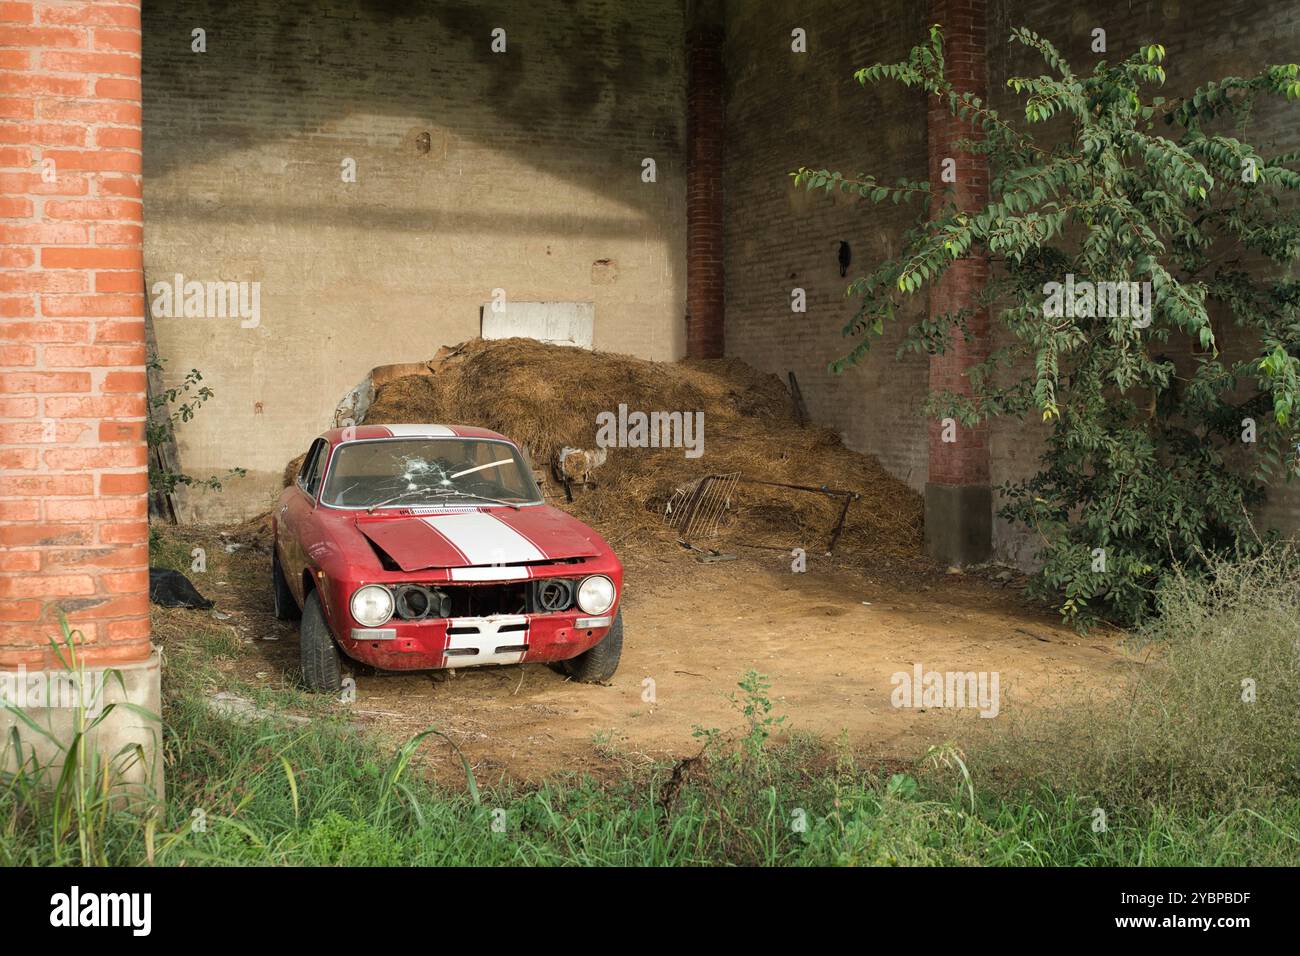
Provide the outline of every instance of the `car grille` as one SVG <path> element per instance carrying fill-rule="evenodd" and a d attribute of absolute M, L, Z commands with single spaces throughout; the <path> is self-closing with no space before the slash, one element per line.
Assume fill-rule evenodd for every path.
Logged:
<path fill-rule="evenodd" d="M 514 614 L 559 613 L 571 610 L 576 606 L 577 581 L 565 578 L 544 578 L 530 581 L 484 583 L 478 584 L 416 583 L 391 586 L 395 601 L 395 617 L 409 621 Z"/>

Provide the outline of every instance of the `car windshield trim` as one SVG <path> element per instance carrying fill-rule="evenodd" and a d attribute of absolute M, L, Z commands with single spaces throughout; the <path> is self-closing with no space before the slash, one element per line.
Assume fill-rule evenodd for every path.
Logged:
<path fill-rule="evenodd" d="M 520 453 L 518 447 L 507 439 L 497 437 L 448 435 L 444 436 L 390 436 L 343 441 L 322 450 L 329 455 L 317 494 L 313 499 L 317 507 L 341 511 L 380 512 L 403 508 L 439 508 L 444 506 L 457 509 L 471 509 L 508 507 L 514 509 L 541 506 L 546 503 L 540 487 L 535 486 L 539 498 L 517 502 L 504 502 L 498 499 L 486 498 L 462 491 L 454 495 L 445 495 L 439 500 L 432 495 L 403 503 L 397 502 L 376 507 L 368 504 L 354 505 L 332 504 L 325 499 L 325 490 L 331 480 L 341 450 L 355 445 L 407 442 L 415 440 L 442 441 L 471 441 L 498 445 L 515 455 Z M 523 466 L 524 477 L 532 479 L 532 474 L 521 456 L 519 460 Z"/>
<path fill-rule="evenodd" d="M 393 506 L 408 496 L 423 494 L 428 495 L 431 500 L 436 501 L 442 498 L 450 498 L 471 499 L 475 501 L 487 502 L 512 508 L 517 511 L 521 504 L 497 498 L 468 492 L 452 488 L 444 489 L 410 489 L 388 499 L 367 506 L 367 512 L 372 513 L 377 510 Z M 463 472 L 449 477 L 455 478 L 467 472 Z"/>

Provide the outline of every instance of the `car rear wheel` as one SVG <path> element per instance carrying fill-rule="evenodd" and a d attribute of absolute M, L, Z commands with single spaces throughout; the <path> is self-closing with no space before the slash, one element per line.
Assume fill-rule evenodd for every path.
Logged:
<path fill-rule="evenodd" d="M 295 620 L 301 616 L 301 612 L 289 588 L 279 561 L 277 550 L 273 546 L 272 557 L 272 576 L 274 611 L 276 619 L 284 621 Z"/>
<path fill-rule="evenodd" d="M 611 679 L 618 667 L 621 656 L 623 637 L 623 629 L 620 609 L 606 635 L 599 643 L 576 657 L 565 662 L 567 672 L 572 679 L 579 682 L 604 683 Z"/>
<path fill-rule="evenodd" d="M 301 665 L 305 684 L 313 691 L 325 693 L 337 693 L 341 688 L 341 663 L 339 653 L 324 617 L 318 592 L 313 590 L 306 599 L 300 627 L 300 645 Z"/>

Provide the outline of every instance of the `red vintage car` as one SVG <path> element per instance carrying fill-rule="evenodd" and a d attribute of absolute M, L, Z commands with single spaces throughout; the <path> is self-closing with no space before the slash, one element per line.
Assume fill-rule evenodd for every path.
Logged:
<path fill-rule="evenodd" d="M 341 687 L 341 654 L 379 669 L 400 671 L 533 662 L 553 663 L 578 681 L 606 681 L 615 673 L 622 649 L 621 563 L 601 536 L 574 518 L 546 504 L 518 447 L 501 435 L 482 428 L 434 425 L 376 425 L 332 429 L 314 441 L 293 484 L 284 490 L 273 512 L 272 575 L 276 615 L 285 620 L 301 616 L 301 661 L 306 684 L 326 693 Z"/>

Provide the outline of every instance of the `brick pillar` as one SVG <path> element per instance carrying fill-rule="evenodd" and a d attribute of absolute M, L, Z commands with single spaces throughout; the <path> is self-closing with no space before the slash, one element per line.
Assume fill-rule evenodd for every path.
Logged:
<path fill-rule="evenodd" d="M 0 466 L 0 668 L 47 672 L 59 666 L 48 641 L 59 637 L 61 614 L 82 637 L 81 661 L 89 668 L 120 667 L 132 691 L 126 698 L 152 704 L 158 677 L 149 631 L 146 491 L 144 302 L 142 269 L 140 0 L 81 3 L 36 1 L 0 4 L 0 181 Z"/>
<path fill-rule="evenodd" d="M 929 425 L 929 472 L 925 498 L 925 541 L 928 554 L 955 566 L 987 561 L 992 551 L 992 502 L 987 424 L 972 428 L 956 427 L 955 441 L 945 441 L 944 423 L 932 420 Z M 929 180 L 932 191 L 932 214 L 948 201 L 965 210 L 982 209 L 988 200 L 988 167 L 984 157 L 958 151 L 955 142 L 979 137 L 979 128 L 953 117 L 939 97 L 932 97 L 928 109 Z M 959 91 L 968 91 L 988 102 L 988 86 L 986 62 L 986 0 L 930 0 L 929 21 L 943 27 L 947 76 Z M 929 381 L 931 389 L 971 394 L 967 370 L 989 355 L 990 325 L 986 309 L 967 319 L 973 342 L 957 335 L 945 353 L 930 358 Z M 958 259 L 929 291 L 929 313 L 933 317 L 969 306 L 987 279 L 987 262 L 978 256 Z M 956 162 L 956 183 L 942 181 L 943 161 L 949 157 Z"/>
<path fill-rule="evenodd" d="M 695 358 L 719 358 L 724 354 L 725 338 L 724 314 L 723 209 L 722 175 L 724 106 L 722 50 L 723 29 L 715 23 L 702 22 L 692 26 L 688 40 L 687 171 L 687 356 Z"/>

